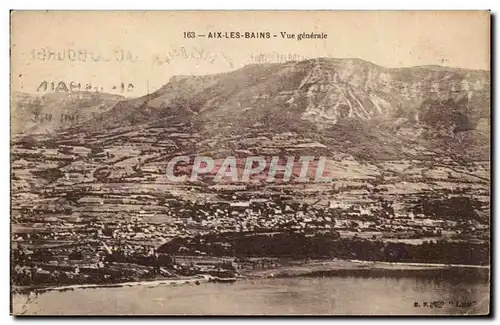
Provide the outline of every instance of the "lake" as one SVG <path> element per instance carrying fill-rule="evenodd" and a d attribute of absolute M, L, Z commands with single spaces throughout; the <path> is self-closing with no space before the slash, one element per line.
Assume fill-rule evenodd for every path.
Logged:
<path fill-rule="evenodd" d="M 172 286 L 166 285 L 152 286 L 147 284 L 142 286 L 110 288 L 78 289 L 62 292 L 53 291 L 40 294 L 29 304 L 25 304 L 28 296 L 14 295 L 13 302 L 16 312 L 24 303 L 26 314 L 73 315 L 77 314 L 110 315 L 123 314 L 156 315 L 299 315 L 307 314 L 322 315 L 382 315 L 483 314 L 487 314 L 489 309 L 489 283 L 460 283 L 431 279 L 408 277 L 347 277 L 309 277 L 254 279 L 245 279 L 232 283 L 207 283 Z"/>

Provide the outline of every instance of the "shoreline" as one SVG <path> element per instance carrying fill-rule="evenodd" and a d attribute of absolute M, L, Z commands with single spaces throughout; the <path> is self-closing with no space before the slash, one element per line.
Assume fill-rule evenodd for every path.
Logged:
<path fill-rule="evenodd" d="M 411 263 L 353 260 L 313 260 L 302 264 L 282 266 L 263 270 L 248 270 L 236 278 L 241 279 L 252 279 L 306 277 L 324 277 L 347 276 L 373 277 L 382 276 L 427 276 L 438 275 L 442 272 L 456 271 L 470 276 L 472 271 L 480 278 L 476 280 L 482 280 L 486 275 L 490 276 L 490 265 L 474 265 L 423 263 Z M 24 286 L 12 287 L 17 294 L 40 294 L 51 291 L 72 291 L 76 289 L 88 289 L 145 286 L 155 286 L 166 285 L 173 286 L 189 284 L 194 284 L 198 285 L 202 283 L 216 282 L 217 277 L 205 274 L 200 274 L 191 277 L 158 279 L 100 284 L 78 284 L 58 286 L 53 285 L 36 287 L 32 286 Z"/>
<path fill-rule="evenodd" d="M 143 286 L 147 285 L 151 286 L 166 285 L 175 285 L 194 284 L 207 283 L 213 281 L 214 277 L 207 275 L 201 274 L 199 275 L 185 278 L 165 279 L 158 279 L 135 281 L 98 284 L 77 284 L 57 286 L 52 285 L 36 287 L 32 286 L 22 286 L 14 287 L 18 290 L 18 294 L 34 293 L 39 294 L 51 291 L 60 291 L 58 292 L 71 291 L 77 289 L 88 289 L 107 288 L 126 287 Z"/>
<path fill-rule="evenodd" d="M 465 283 L 476 284 L 489 283 L 491 276 L 489 266 L 454 265 L 436 264 L 400 263 L 361 261 L 352 261 L 338 260 L 336 261 L 316 261 L 296 266 L 282 267 L 270 270 L 264 270 L 253 272 L 250 278 L 259 279 L 274 278 L 278 279 L 291 278 L 319 278 L 336 277 L 347 278 L 351 277 L 364 278 L 410 278 L 434 281 L 437 283 L 446 282 L 450 282 L 458 284 Z"/>

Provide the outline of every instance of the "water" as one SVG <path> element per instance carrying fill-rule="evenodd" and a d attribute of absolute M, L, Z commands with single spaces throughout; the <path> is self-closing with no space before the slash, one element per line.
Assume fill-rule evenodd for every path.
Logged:
<path fill-rule="evenodd" d="M 466 314 L 487 314 L 489 309 L 489 287 L 487 283 L 463 284 L 417 278 L 328 277 L 324 278 L 305 278 L 296 278 L 243 280 L 232 283 L 203 283 L 199 285 L 190 284 L 179 286 L 142 286 L 114 288 L 79 289 L 63 292 L 48 292 L 37 296 L 32 303 L 27 305 L 26 314 L 73 315 L 77 314 L 108 315 L 124 314 L 149 315 L 183 314 L 196 315 L 283 315 L 296 314 L 357 315 Z M 14 295 L 13 302 L 16 312 L 26 300 L 26 296 Z M 440 308 L 423 307 L 424 302 L 430 303 L 434 301 L 443 301 L 444 305 Z M 460 307 L 456 305 L 476 301 L 471 307 Z M 414 307 L 416 301 L 421 307 Z"/>

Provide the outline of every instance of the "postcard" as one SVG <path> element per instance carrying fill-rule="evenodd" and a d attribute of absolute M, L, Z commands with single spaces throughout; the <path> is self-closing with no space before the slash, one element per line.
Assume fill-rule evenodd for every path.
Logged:
<path fill-rule="evenodd" d="M 337 315 L 488 315 L 490 311 L 491 217 L 490 180 L 491 142 L 490 11 L 16 11 L 11 12 L 11 315 Z"/>

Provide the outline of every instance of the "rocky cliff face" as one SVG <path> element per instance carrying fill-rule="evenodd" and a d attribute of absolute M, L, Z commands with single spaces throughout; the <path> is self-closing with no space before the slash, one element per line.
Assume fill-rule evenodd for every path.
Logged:
<path fill-rule="evenodd" d="M 403 115 L 418 121 L 422 114 L 426 114 L 429 108 L 428 103 L 435 101 L 440 102 L 447 101 L 451 104 L 457 102 L 470 103 L 479 98 L 484 101 L 482 109 L 487 111 L 489 106 L 484 97 L 488 96 L 489 86 L 489 79 L 486 73 L 431 67 L 420 67 L 404 69 L 385 69 L 366 62 L 355 60 L 345 60 L 343 61 L 314 61 L 312 70 L 302 82 L 301 86 L 306 89 L 307 107 L 303 117 L 319 120 L 325 119 L 334 123 L 345 117 L 365 119 L 382 116 L 388 117 L 393 116 L 397 117 Z"/>

